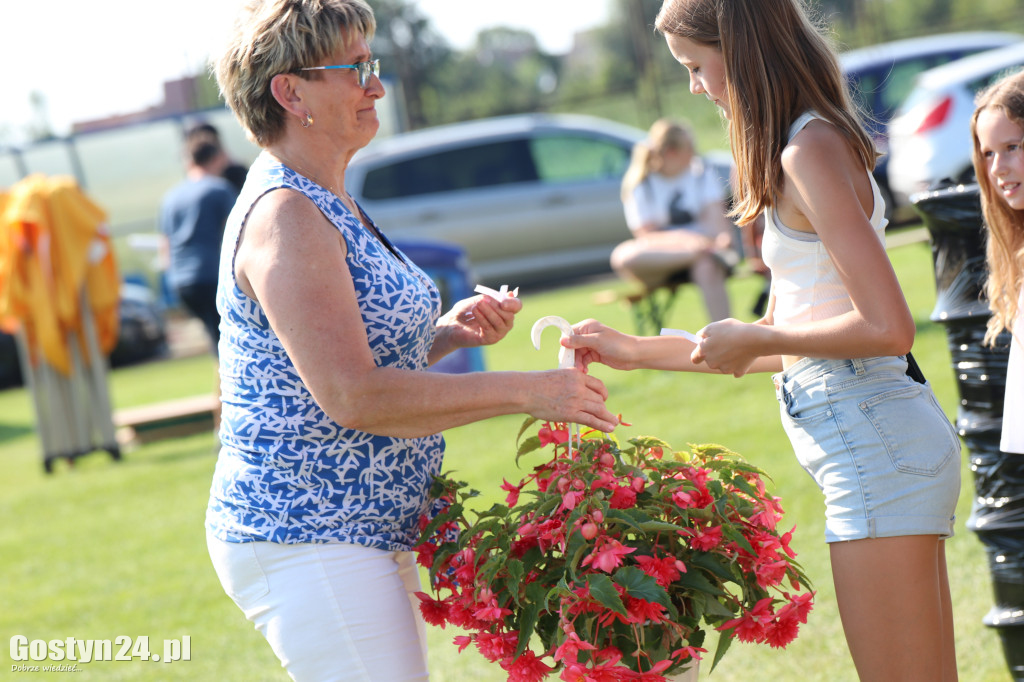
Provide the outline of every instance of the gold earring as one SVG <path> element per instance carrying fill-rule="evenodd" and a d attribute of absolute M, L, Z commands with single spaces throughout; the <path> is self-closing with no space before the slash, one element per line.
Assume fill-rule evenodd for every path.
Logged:
<path fill-rule="evenodd" d="M 305 121 L 301 123 L 302 127 L 307 128 L 311 127 L 313 125 L 314 121 L 313 117 L 312 117 L 311 113 L 307 112 L 306 115 Z"/>

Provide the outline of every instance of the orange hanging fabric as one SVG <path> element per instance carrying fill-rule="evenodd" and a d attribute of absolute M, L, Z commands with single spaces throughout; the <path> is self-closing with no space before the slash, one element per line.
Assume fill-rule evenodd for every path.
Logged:
<path fill-rule="evenodd" d="M 71 372 L 71 358 L 67 340 L 72 332 L 81 342 L 81 291 L 85 285 L 96 326 L 98 345 L 105 355 L 112 350 L 117 341 L 119 280 L 112 243 L 105 227 L 106 213 L 84 194 L 71 177 L 50 178 L 37 174 L 26 178 L 11 187 L 9 193 L 0 198 L 0 326 L 8 330 L 23 328 L 33 357 L 29 358 L 34 365 L 42 359 L 65 375 Z M 42 353 L 43 358 L 34 357 L 37 349 Z"/>

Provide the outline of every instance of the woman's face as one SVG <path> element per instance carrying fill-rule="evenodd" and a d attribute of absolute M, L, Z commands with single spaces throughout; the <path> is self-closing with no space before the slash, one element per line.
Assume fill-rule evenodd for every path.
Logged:
<path fill-rule="evenodd" d="M 1024 210 L 1024 152 L 1021 147 L 1024 140 L 1024 128 L 1008 118 L 1002 108 L 986 108 L 979 113 L 976 124 L 976 133 L 981 153 L 989 180 L 1010 207 L 1016 210 Z"/>
<path fill-rule="evenodd" d="M 689 169 L 693 159 L 693 153 L 689 148 L 679 147 L 667 147 L 660 152 L 660 162 L 658 170 L 661 174 L 668 176 L 675 176 Z"/>
<path fill-rule="evenodd" d="M 375 104 L 386 93 L 378 76 L 371 75 L 364 88 L 359 86 L 357 69 L 320 70 L 318 79 L 306 81 L 306 91 L 309 95 L 309 107 L 314 120 L 314 125 L 338 135 L 353 146 L 362 147 L 369 143 L 377 132 L 379 125 Z M 364 37 L 357 36 L 321 64 L 313 65 L 342 65 L 368 61 L 373 58 L 368 44 Z"/>
<path fill-rule="evenodd" d="M 727 118 L 731 117 L 728 99 L 728 91 L 725 73 L 725 66 L 721 51 L 715 47 L 699 43 L 689 38 L 668 34 L 666 40 L 669 49 L 675 59 L 689 72 L 691 93 L 696 94 L 704 93 L 707 97 L 722 109 Z"/>

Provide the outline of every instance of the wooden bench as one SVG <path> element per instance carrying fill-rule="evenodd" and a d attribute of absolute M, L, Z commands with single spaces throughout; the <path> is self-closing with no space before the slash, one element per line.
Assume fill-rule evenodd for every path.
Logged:
<path fill-rule="evenodd" d="M 206 431 L 212 431 L 214 427 L 214 415 L 219 406 L 217 398 L 211 394 L 207 394 L 115 411 L 113 417 L 118 443 L 123 446 L 143 444 L 165 439 L 187 436 Z"/>

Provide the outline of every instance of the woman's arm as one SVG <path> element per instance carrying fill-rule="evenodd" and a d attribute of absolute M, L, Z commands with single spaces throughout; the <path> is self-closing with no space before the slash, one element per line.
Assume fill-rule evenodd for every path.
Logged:
<path fill-rule="evenodd" d="M 561 342 L 563 346 L 576 349 L 577 366 L 585 370 L 594 362 L 620 370 L 653 369 L 708 373 L 724 373 L 703 362 L 695 362 L 693 357 L 698 346 L 685 338 L 677 336 L 640 337 L 622 333 L 595 320 L 587 320 L 574 326 L 574 334 Z M 773 372 L 782 370 L 780 357 L 760 357 L 746 372 Z M 731 320 L 735 324 L 750 327 L 758 325 L 747 325 Z"/>
<path fill-rule="evenodd" d="M 350 428 L 397 437 L 418 437 L 500 414 L 527 413 L 540 418 L 574 422 L 606 431 L 613 430 L 618 421 L 605 407 L 606 390 L 599 380 L 574 370 L 539 372 L 491 372 L 451 375 L 378 367 L 374 362 L 346 261 L 345 240 L 308 199 L 287 189 L 269 193 L 255 205 L 247 221 L 236 258 L 236 275 L 241 289 L 260 304 L 303 381 L 321 408 L 334 420 Z"/>
<path fill-rule="evenodd" d="M 906 354 L 911 348 L 915 331 L 914 322 L 883 245 L 875 234 L 868 217 L 872 209 L 870 181 L 865 167 L 835 128 L 815 120 L 799 133 L 783 154 L 785 188 L 778 208 L 782 219 L 793 228 L 816 232 L 833 260 L 853 303 L 853 311 L 829 319 L 781 327 L 763 326 L 757 330 L 730 329 L 727 325 L 713 324 L 705 328 L 700 356 L 694 358 L 726 372 L 738 371 L 743 362 L 763 354 L 826 358 L 843 358 Z"/>

